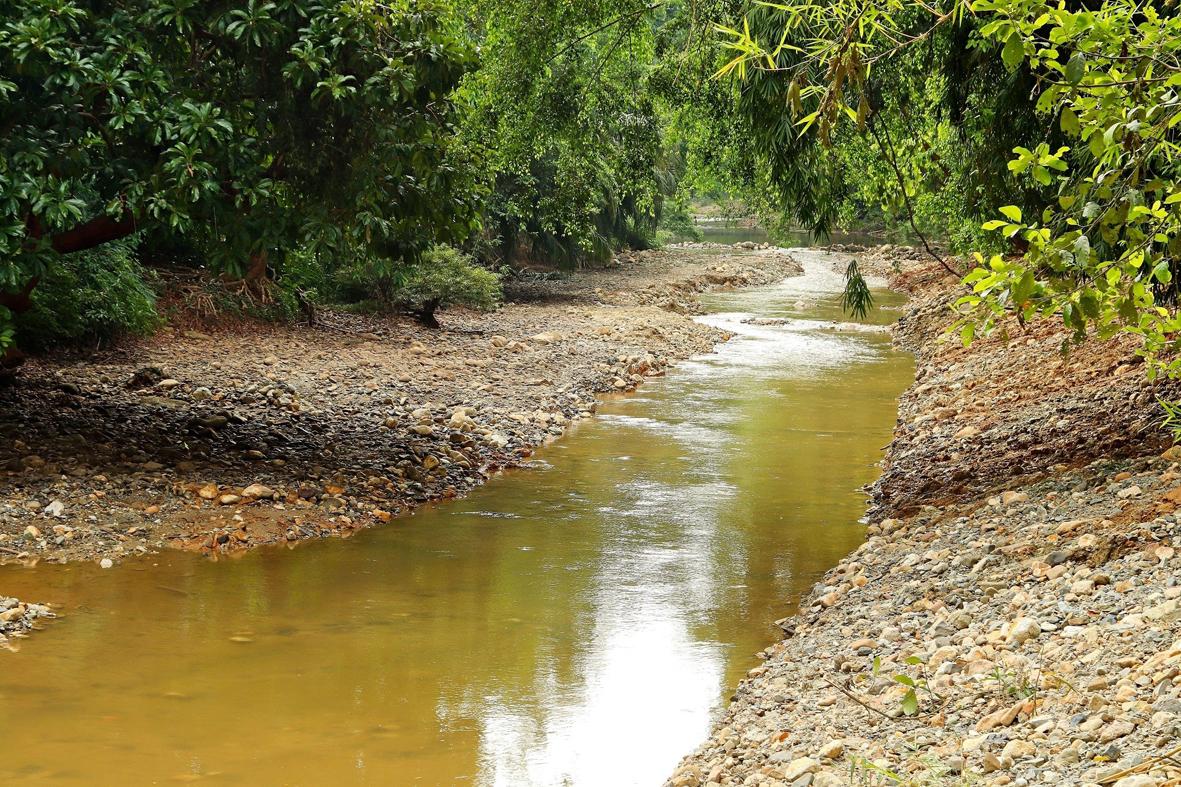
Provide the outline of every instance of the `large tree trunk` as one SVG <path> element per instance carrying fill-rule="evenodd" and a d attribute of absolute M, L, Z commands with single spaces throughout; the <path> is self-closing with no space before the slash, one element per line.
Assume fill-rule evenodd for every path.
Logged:
<path fill-rule="evenodd" d="M 243 280 L 247 282 L 257 282 L 266 278 L 268 263 L 268 254 L 266 250 L 251 255 L 250 266 L 243 277 Z"/>

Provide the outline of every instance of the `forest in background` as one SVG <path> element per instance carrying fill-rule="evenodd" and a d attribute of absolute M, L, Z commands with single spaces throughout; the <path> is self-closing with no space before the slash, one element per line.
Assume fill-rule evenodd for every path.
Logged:
<path fill-rule="evenodd" d="M 0 344 L 36 347 L 150 329 L 160 321 L 155 296 L 177 267 L 205 272 L 206 286 L 236 293 L 277 317 L 294 318 L 328 302 L 408 310 L 429 323 L 443 304 L 495 305 L 500 274 L 533 264 L 576 266 L 693 231 L 689 200 L 703 196 L 744 202 L 772 229 L 801 225 L 822 239 L 836 227 L 901 227 L 977 259 L 974 271 L 935 255 L 971 289 L 960 304 L 965 342 L 1011 315 L 1060 317 L 1082 337 L 1132 331 L 1171 372 L 1177 204 L 1174 125 L 1179 117 L 1178 27 L 1172 6 L 1116 0 L 1097 4 L 978 0 L 931 4 L 901 0 L 770 3 L 727 0 L 489 2 L 482 0 L 364 2 L 142 0 L 102 4 L 55 0 L 3 0 L 0 18 Z"/>

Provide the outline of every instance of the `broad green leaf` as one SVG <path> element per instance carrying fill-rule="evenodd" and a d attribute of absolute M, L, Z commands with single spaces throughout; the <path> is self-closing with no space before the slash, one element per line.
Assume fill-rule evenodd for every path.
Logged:
<path fill-rule="evenodd" d="M 1010 70 L 1014 70 L 1021 64 L 1024 59 L 1024 42 L 1022 37 L 1019 32 L 1013 31 L 1008 38 L 1002 50 L 1002 59 L 1004 63 Z"/>

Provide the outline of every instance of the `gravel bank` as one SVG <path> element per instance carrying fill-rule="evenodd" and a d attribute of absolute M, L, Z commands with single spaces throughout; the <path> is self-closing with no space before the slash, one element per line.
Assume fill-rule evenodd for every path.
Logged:
<path fill-rule="evenodd" d="M 16 384 L 0 391 L 0 561 L 95 560 L 107 567 L 128 556 L 173 547 L 215 553 L 263 544 L 334 535 L 387 521 L 422 504 L 461 495 L 500 470 L 523 463 L 537 445 L 561 435 L 571 422 L 594 413 L 596 395 L 630 390 L 677 359 L 708 350 L 725 336 L 686 317 L 697 309 L 694 295 L 705 290 L 770 283 L 801 270 L 785 252 L 717 247 L 705 250 L 674 249 L 628 255 L 606 270 L 512 282 L 507 306 L 489 315 L 455 310 L 441 315 L 445 330 L 429 331 L 406 319 L 325 313 L 319 327 L 240 324 L 218 330 L 174 330 L 86 355 L 35 360 L 22 369 Z"/>
<path fill-rule="evenodd" d="M 895 336 L 918 353 L 918 380 L 901 400 L 899 422 L 874 498 L 867 542 L 826 575 L 783 626 L 788 638 L 766 649 L 705 745 L 684 761 L 667 783 L 679 787 L 708 784 L 819 787 L 838 785 L 1104 785 L 1162 787 L 1181 783 L 1181 527 L 1181 449 L 1168 449 L 1153 425 L 1150 403 L 1157 391 L 1147 384 L 1126 343 L 1088 346 L 1065 358 L 1058 355 L 1061 333 L 1049 324 L 1036 325 L 1010 343 L 983 341 L 968 349 L 937 341 L 947 320 L 948 287 L 938 274 L 911 262 L 895 282 L 915 297 Z"/>

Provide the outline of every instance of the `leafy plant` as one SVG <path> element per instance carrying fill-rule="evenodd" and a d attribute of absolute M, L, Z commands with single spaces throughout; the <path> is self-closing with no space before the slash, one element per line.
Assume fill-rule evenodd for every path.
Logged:
<path fill-rule="evenodd" d="M 898 706 L 904 715 L 911 716 L 917 715 L 920 709 L 920 692 L 926 693 L 933 702 L 940 699 L 939 695 L 931 688 L 927 680 L 923 661 L 921 657 L 911 656 L 904 661 L 907 665 L 919 667 L 919 676 L 915 677 L 900 673 L 892 676 L 893 681 L 907 688 Z M 872 664 L 872 672 L 875 676 L 879 674 L 881 665 L 880 657 L 875 657 Z"/>
<path fill-rule="evenodd" d="M 1160 422 L 1160 426 L 1171 433 L 1174 443 L 1181 442 L 1181 402 L 1171 401 L 1158 397 L 1157 401 L 1163 412 Z"/>
<path fill-rule="evenodd" d="M 720 72 L 745 77 L 753 74 L 782 86 L 787 111 L 800 138 L 816 138 L 824 149 L 838 141 L 842 126 L 875 134 L 875 115 L 883 103 L 875 73 L 914 54 L 921 43 L 959 33 L 973 60 L 986 59 L 1029 84 L 1025 110 L 1040 119 L 1040 126 L 1026 129 L 1026 139 L 1010 148 L 1009 174 L 1028 186 L 1026 205 L 1002 204 L 999 217 L 984 225 L 1018 254 L 976 253 L 976 268 L 963 281 L 972 290 L 958 302 L 964 342 L 990 331 L 1011 315 L 1021 324 L 1035 316 L 1056 316 L 1071 330 L 1070 342 L 1125 333 L 1139 336 L 1150 374 L 1181 375 L 1176 254 L 1181 245 L 1181 188 L 1177 183 L 1181 155 L 1173 129 L 1181 119 L 1181 18 L 1146 1 L 1112 0 L 1086 6 L 1055 5 L 1037 0 L 951 0 L 931 4 L 909 0 L 842 0 L 821 4 L 804 1 L 767 5 L 772 35 L 752 34 L 752 25 L 725 29 L 732 58 Z M 887 139 L 879 147 L 887 160 L 893 155 Z"/>
<path fill-rule="evenodd" d="M 849 313 L 856 319 L 864 319 L 873 305 L 872 293 L 857 264 L 856 259 L 849 261 L 845 274 L 846 284 L 842 297 L 841 304 L 843 310 Z"/>
<path fill-rule="evenodd" d="M 61 0 L 0 0 L 0 305 L 14 311 L 27 306 L 26 289 L 69 254 L 92 249 L 144 229 L 163 228 L 196 242 L 214 269 L 255 279 L 280 264 L 286 251 L 301 245 L 320 250 L 365 247 L 390 258 L 411 259 L 434 242 L 465 239 L 476 227 L 471 171 L 455 144 L 456 105 L 451 95 L 474 56 L 454 8 L 431 0 L 395 0 L 382 4 L 255 0 L 242 4 L 154 0 L 98 4 Z"/>
<path fill-rule="evenodd" d="M 161 322 L 156 307 L 156 294 L 136 259 L 133 240 L 122 240 L 65 257 L 60 263 L 47 270 L 39 285 L 31 294 L 31 308 L 15 317 L 15 328 L 22 338 L 22 344 L 30 349 L 44 349 L 55 345 L 86 340 L 105 340 L 121 334 L 144 334 L 155 328 Z"/>
<path fill-rule="evenodd" d="M 1030 699 L 1037 696 L 1039 689 L 1038 682 L 1030 680 L 1029 676 L 1024 670 L 1014 673 L 996 666 L 991 676 L 1002 686 L 1004 693 L 1014 699 Z"/>
<path fill-rule="evenodd" d="M 440 246 L 429 250 L 417 264 L 402 272 L 392 294 L 392 302 L 416 316 L 425 326 L 437 328 L 439 324 L 435 315 L 439 308 L 450 305 L 461 305 L 483 310 L 493 309 L 501 300 L 500 278 L 494 273 L 476 265 L 472 258 L 451 247 Z"/>

